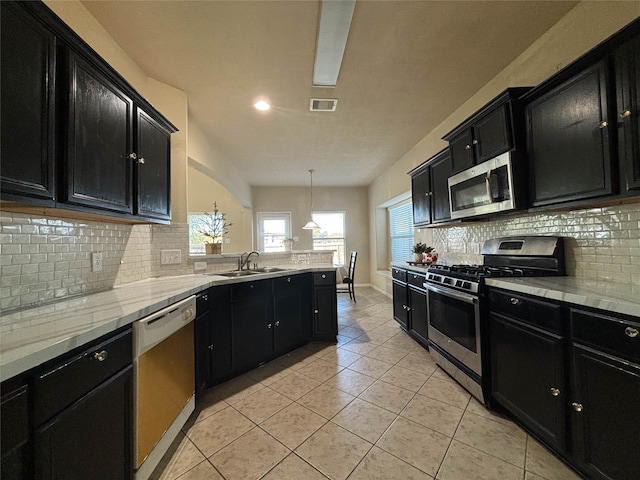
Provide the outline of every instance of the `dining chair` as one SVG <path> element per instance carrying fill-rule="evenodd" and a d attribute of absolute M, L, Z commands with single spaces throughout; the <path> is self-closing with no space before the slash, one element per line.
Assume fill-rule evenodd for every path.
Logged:
<path fill-rule="evenodd" d="M 355 272 L 357 253 L 357 251 L 352 251 L 350 255 L 350 259 L 347 274 L 343 279 L 341 285 L 337 285 L 336 292 L 339 293 L 348 293 L 350 298 L 356 303 L 354 278 Z"/>

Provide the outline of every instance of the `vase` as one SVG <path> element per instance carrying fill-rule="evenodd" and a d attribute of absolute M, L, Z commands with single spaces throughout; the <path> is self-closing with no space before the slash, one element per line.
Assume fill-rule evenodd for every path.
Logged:
<path fill-rule="evenodd" d="M 222 244 L 220 243 L 208 243 L 210 244 L 205 244 L 205 250 L 206 254 L 210 255 L 213 254 L 221 254 Z"/>
<path fill-rule="evenodd" d="M 421 253 L 415 253 L 414 256 L 415 263 L 422 263 L 423 261 L 423 254 Z"/>

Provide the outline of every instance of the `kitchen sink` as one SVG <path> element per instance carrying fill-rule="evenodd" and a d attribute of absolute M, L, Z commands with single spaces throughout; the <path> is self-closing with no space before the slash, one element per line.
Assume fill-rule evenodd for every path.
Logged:
<path fill-rule="evenodd" d="M 263 268 L 258 268 L 254 270 L 251 270 L 251 272 L 262 273 L 267 273 L 285 271 L 285 269 L 277 267 L 261 267 Z"/>
<path fill-rule="evenodd" d="M 241 277 L 246 276 L 253 275 L 260 272 L 256 272 L 247 270 L 242 270 L 240 271 L 236 270 L 234 271 L 218 273 L 213 273 L 209 275 L 216 275 L 235 278 L 236 277 Z"/>

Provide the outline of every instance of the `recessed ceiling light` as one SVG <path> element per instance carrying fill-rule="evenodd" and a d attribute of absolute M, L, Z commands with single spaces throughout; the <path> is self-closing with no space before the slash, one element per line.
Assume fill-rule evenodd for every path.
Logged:
<path fill-rule="evenodd" d="M 263 100 L 260 100 L 254 104 L 254 107 L 259 110 L 264 111 L 269 110 L 271 106 L 270 105 L 267 101 Z"/>

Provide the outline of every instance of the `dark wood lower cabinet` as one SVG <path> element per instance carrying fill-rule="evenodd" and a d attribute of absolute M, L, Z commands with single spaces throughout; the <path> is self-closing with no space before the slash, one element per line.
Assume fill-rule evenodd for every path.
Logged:
<path fill-rule="evenodd" d="M 34 478 L 38 480 L 84 480 L 88 479 L 105 480 L 132 479 L 131 443 L 132 407 L 132 367 L 131 365 L 93 390 L 85 396 L 37 429 L 34 436 L 34 445 L 35 467 Z"/>
<path fill-rule="evenodd" d="M 308 341 L 310 333 L 311 307 L 311 294 L 309 277 L 305 274 L 278 278 L 274 280 L 274 320 L 273 324 L 274 336 L 274 351 L 276 355 L 284 354 L 302 345 Z"/>
<path fill-rule="evenodd" d="M 31 462 L 29 436 L 29 394 L 27 379 L 17 378 L 2 383 L 0 409 L 0 420 L 2 424 L 0 431 L 1 435 L 0 447 L 1 455 L 0 473 L 3 479 L 12 480 L 24 480 L 31 478 L 30 471 Z"/>
<path fill-rule="evenodd" d="M 409 299 L 411 320 L 410 323 L 411 327 L 410 332 L 413 337 L 426 348 L 428 348 L 428 322 L 427 305 L 426 292 L 412 288 L 409 288 L 408 293 Z"/>
<path fill-rule="evenodd" d="M 408 318 L 409 314 L 408 310 L 407 288 L 406 284 L 394 281 L 392 285 L 393 301 L 393 317 L 405 330 L 409 328 L 409 320 Z"/>
<path fill-rule="evenodd" d="M 337 309 L 336 276 L 335 271 L 313 273 L 313 310 L 312 333 L 311 340 L 318 341 L 336 341 L 338 329 L 337 322 Z"/>

